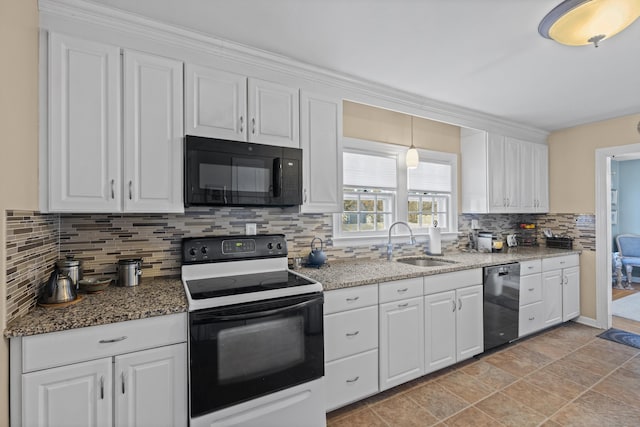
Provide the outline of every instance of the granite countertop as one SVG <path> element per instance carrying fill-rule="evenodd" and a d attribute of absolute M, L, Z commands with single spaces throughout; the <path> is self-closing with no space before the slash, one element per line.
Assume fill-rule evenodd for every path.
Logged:
<path fill-rule="evenodd" d="M 142 279 L 140 285 L 133 287 L 119 287 L 112 284 L 104 291 L 92 294 L 81 294 L 84 298 L 75 304 L 62 308 L 47 308 L 38 306 L 25 315 L 9 323 L 4 331 L 4 336 L 8 338 L 54 332 L 83 327 L 93 326 L 183 312 L 187 311 L 188 305 L 180 278 L 151 277 Z"/>
<path fill-rule="evenodd" d="M 388 281 L 438 274 L 507 263 L 574 254 L 579 254 L 581 250 L 573 250 L 555 249 L 543 247 L 517 247 L 498 253 L 458 252 L 446 253 L 442 256 L 427 256 L 428 258 L 441 259 L 445 261 L 453 261 L 450 265 L 430 267 L 416 266 L 399 262 L 395 260 L 389 261 L 381 259 L 377 260 L 359 260 L 331 261 L 319 268 L 300 268 L 298 272 L 321 283 L 325 291 Z"/>

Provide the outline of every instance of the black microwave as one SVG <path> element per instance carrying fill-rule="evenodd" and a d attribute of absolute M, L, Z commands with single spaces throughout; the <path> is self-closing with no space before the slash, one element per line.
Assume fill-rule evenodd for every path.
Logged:
<path fill-rule="evenodd" d="M 193 205 L 210 206 L 275 206 L 282 207 L 300 205 L 302 201 L 302 150 L 300 149 L 201 137 L 188 135 L 185 139 L 185 208 Z"/>

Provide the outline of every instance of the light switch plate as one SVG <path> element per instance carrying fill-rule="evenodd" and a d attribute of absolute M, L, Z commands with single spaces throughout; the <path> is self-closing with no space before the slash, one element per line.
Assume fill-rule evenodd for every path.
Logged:
<path fill-rule="evenodd" d="M 478 220 L 476 219 L 472 219 L 471 222 L 471 228 L 474 229 L 478 229 L 479 227 Z"/>
<path fill-rule="evenodd" d="M 257 233 L 257 227 L 256 223 L 246 223 L 245 226 L 245 234 L 248 235 L 256 235 Z"/>

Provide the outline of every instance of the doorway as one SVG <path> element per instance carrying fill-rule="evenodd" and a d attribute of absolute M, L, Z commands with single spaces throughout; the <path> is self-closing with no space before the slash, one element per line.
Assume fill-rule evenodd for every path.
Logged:
<path fill-rule="evenodd" d="M 630 144 L 623 146 L 602 148 L 596 150 L 596 261 L 596 322 L 598 327 L 605 329 L 611 328 L 613 321 L 611 312 L 612 296 L 612 283 L 613 259 L 612 255 L 614 247 L 613 243 L 612 214 L 616 209 L 612 209 L 612 189 L 616 189 L 612 185 L 612 159 L 632 158 L 630 156 L 640 156 L 640 144 Z M 617 328 L 629 330 L 638 326 L 638 330 L 630 331 L 640 333 L 640 325 L 620 324 L 616 317 Z"/>

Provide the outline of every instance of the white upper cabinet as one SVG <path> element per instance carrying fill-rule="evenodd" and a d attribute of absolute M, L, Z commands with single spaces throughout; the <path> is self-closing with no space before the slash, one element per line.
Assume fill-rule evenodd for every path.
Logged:
<path fill-rule="evenodd" d="M 48 80 L 49 97 L 48 120 L 49 124 L 48 165 L 48 207 L 50 211 L 116 211 L 120 209 L 121 182 L 120 91 L 120 50 L 116 47 L 51 33 L 49 39 L 49 57 Z"/>
<path fill-rule="evenodd" d="M 185 96 L 186 134 L 207 137 L 246 141 L 247 133 L 247 77 L 240 75 L 186 63 L 185 70 Z"/>
<path fill-rule="evenodd" d="M 182 181 L 182 139 L 183 135 L 182 86 L 182 62 L 131 51 L 125 52 L 123 67 L 119 48 L 52 33 L 49 36 L 48 102 L 49 126 L 47 150 L 48 170 L 46 190 L 48 194 L 48 210 L 52 212 L 183 212 Z"/>
<path fill-rule="evenodd" d="M 548 150 L 546 145 L 529 142 L 481 131 L 465 130 L 461 131 L 462 185 L 462 212 L 467 213 L 532 213 L 548 211 Z"/>
<path fill-rule="evenodd" d="M 195 65 L 187 64 L 185 84 L 186 122 L 186 133 L 190 135 L 243 141 L 296 148 L 300 147 L 299 112 L 299 89 L 272 82 L 247 77 L 242 75 Z"/>
<path fill-rule="evenodd" d="M 184 210 L 182 191 L 183 170 L 182 83 L 182 62 L 137 52 L 124 51 L 124 210 L 128 212 L 180 212 Z"/>
<path fill-rule="evenodd" d="M 307 213 L 327 213 L 340 212 L 342 208 L 341 190 L 342 184 L 342 151 L 341 146 L 342 124 L 342 100 L 302 91 L 301 100 L 300 122 L 301 126 L 301 147 L 303 151 L 303 204 L 300 212 Z"/>

